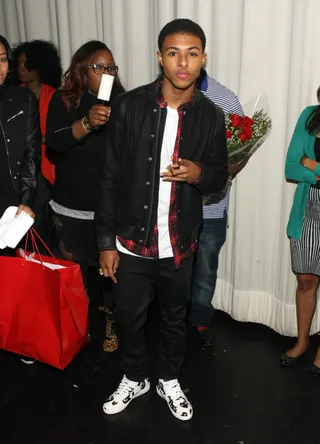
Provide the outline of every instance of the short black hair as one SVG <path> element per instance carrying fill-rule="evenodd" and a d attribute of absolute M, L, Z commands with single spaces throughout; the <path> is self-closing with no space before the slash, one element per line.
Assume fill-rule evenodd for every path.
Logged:
<path fill-rule="evenodd" d="M 26 66 L 28 70 L 38 69 L 39 73 L 39 79 L 41 83 L 48 84 L 56 89 L 61 86 L 62 72 L 61 63 L 58 51 L 56 47 L 52 42 L 41 40 L 31 40 L 33 41 L 24 42 L 18 45 L 13 52 L 13 58 L 17 68 L 20 53 L 24 53 L 26 57 Z"/>
<path fill-rule="evenodd" d="M 206 37 L 204 32 L 202 28 L 196 23 L 189 19 L 175 19 L 164 26 L 161 31 L 158 37 L 158 47 L 161 52 L 163 44 L 166 37 L 170 35 L 177 34 L 190 34 L 199 37 L 201 41 L 203 51 L 205 50 L 206 42 Z"/>

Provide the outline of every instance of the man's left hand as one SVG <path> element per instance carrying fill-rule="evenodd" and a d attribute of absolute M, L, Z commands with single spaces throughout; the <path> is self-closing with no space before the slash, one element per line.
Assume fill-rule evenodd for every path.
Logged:
<path fill-rule="evenodd" d="M 201 173 L 201 168 L 198 164 L 188 160 L 179 158 L 176 163 L 173 163 L 167 167 L 167 171 L 159 174 L 163 179 L 163 181 L 178 182 L 186 182 L 190 184 L 195 182 L 200 179 Z"/>

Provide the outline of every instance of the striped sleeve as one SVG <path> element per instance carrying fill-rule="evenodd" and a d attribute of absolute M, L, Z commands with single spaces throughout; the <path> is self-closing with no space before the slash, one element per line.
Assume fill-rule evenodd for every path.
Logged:
<path fill-rule="evenodd" d="M 206 90 L 202 90 L 203 94 L 214 103 L 220 107 L 226 115 L 230 113 L 234 113 L 243 116 L 244 114 L 242 107 L 237 96 L 229 89 L 212 78 L 208 76 L 208 85 Z"/>
<path fill-rule="evenodd" d="M 236 114 L 240 116 L 244 116 L 244 112 L 237 96 L 234 96 L 234 99 L 232 103 L 231 108 L 229 112 Z"/>

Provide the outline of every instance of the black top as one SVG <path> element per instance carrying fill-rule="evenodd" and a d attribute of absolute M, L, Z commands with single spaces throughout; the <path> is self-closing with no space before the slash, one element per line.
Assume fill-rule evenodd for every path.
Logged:
<path fill-rule="evenodd" d="M 320 138 L 318 137 L 316 137 L 314 145 L 315 159 L 318 162 L 320 162 Z M 312 185 L 313 188 L 317 188 L 320 189 L 320 181 L 316 181 L 318 182 L 314 185 Z"/>
<path fill-rule="evenodd" d="M 47 142 L 48 146 L 56 151 L 56 177 L 52 192 L 54 201 L 63 206 L 72 209 L 87 211 L 95 211 L 98 194 L 98 187 L 100 175 L 100 168 L 104 158 L 105 142 L 104 133 L 108 125 L 103 125 L 97 130 L 91 133 L 85 138 L 79 141 L 72 135 L 72 123 L 86 116 L 93 105 L 99 103 L 97 97 L 91 94 L 86 91 L 83 96 L 78 107 L 74 108 L 69 111 L 62 99 L 61 92 L 57 91 L 53 96 L 49 106 L 47 121 Z"/>

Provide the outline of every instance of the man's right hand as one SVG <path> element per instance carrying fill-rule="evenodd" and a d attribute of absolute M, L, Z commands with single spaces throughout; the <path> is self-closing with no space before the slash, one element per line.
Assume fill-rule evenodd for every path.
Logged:
<path fill-rule="evenodd" d="M 100 267 L 103 273 L 104 277 L 110 277 L 114 283 L 117 283 L 117 278 L 116 280 L 115 274 L 118 268 L 120 260 L 117 250 L 104 250 L 106 251 L 101 251 L 99 255 L 99 259 Z"/>

